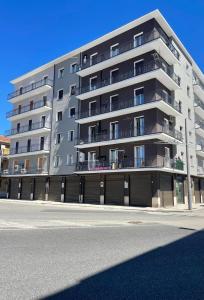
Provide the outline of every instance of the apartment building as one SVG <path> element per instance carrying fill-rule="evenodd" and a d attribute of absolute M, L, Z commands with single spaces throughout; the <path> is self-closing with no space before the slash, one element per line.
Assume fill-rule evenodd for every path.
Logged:
<path fill-rule="evenodd" d="M 203 202 L 204 182 L 204 75 L 159 11 L 156 10 L 61 57 L 12 81 L 15 91 L 9 94 L 9 101 L 15 106 L 7 116 L 11 122 L 11 129 L 7 134 L 11 139 L 11 149 L 8 173 L 8 193 L 10 198 L 27 199 L 38 199 L 86 203 L 161 207 L 162 206 L 187 205 L 187 160 L 186 145 L 188 146 L 191 178 L 194 204 Z"/>
<path fill-rule="evenodd" d="M 8 166 L 8 157 L 10 149 L 10 139 L 5 137 L 5 136 L 0 135 L 0 194 L 3 192 L 5 194 L 7 190 L 7 182 L 6 178 L 2 178 L 3 173 L 4 174 L 7 174 Z"/>

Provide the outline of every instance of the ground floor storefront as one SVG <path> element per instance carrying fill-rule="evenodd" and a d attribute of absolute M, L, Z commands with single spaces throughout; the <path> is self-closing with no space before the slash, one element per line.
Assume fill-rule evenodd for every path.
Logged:
<path fill-rule="evenodd" d="M 92 204 L 113 205 L 142 206 L 140 207 L 168 207 L 187 204 L 187 196 L 188 190 L 186 176 L 184 175 L 157 171 L 153 172 L 144 172 L 97 174 L 61 176 L 40 176 L 32 177 L 28 176 L 0 178 L 0 191 L 7 192 L 7 197 L 13 199 L 36 200 L 82 203 Z M 192 184 L 193 203 L 204 203 L 204 178 L 192 177 Z"/>

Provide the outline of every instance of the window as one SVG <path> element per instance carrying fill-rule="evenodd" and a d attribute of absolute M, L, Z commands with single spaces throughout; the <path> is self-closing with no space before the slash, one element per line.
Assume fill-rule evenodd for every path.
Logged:
<path fill-rule="evenodd" d="M 95 142 L 96 140 L 96 126 L 95 125 L 93 126 L 89 126 L 88 131 L 88 138 L 89 142 Z"/>
<path fill-rule="evenodd" d="M 118 139 L 119 135 L 119 126 L 118 122 L 111 122 L 110 125 L 110 140 L 117 139 Z"/>
<path fill-rule="evenodd" d="M 142 146 L 136 146 L 135 149 L 135 166 L 136 168 L 140 168 L 145 166 L 145 160 L 144 145 L 140 145 Z"/>
<path fill-rule="evenodd" d="M 144 69 L 144 60 L 140 60 L 135 62 L 134 63 L 134 75 L 136 76 L 142 74 Z"/>
<path fill-rule="evenodd" d="M 164 163 L 165 167 L 169 168 L 170 166 L 170 148 L 169 147 L 165 147 L 164 150 L 165 150 Z"/>
<path fill-rule="evenodd" d="M 191 121 L 191 111 L 188 107 L 188 117 Z"/>
<path fill-rule="evenodd" d="M 23 92 L 23 87 L 20 87 L 19 90 L 19 91 L 20 96 Z"/>
<path fill-rule="evenodd" d="M 119 107 L 119 99 L 118 95 L 119 94 L 110 96 L 110 111 L 114 111 L 118 109 Z"/>
<path fill-rule="evenodd" d="M 69 116 L 70 118 L 74 118 L 75 116 L 75 107 L 73 107 L 69 109 Z"/>
<path fill-rule="evenodd" d="M 19 146 L 19 142 L 16 142 L 15 147 L 15 154 L 19 153 L 18 152 Z"/>
<path fill-rule="evenodd" d="M 73 154 L 68 154 L 67 157 L 67 165 L 71 166 L 72 165 L 74 164 Z"/>
<path fill-rule="evenodd" d="M 90 151 L 92 152 L 88 152 L 88 168 L 89 170 L 94 169 L 95 169 L 96 165 L 96 152 L 94 151 Z"/>
<path fill-rule="evenodd" d="M 170 126 L 169 121 L 167 118 L 164 118 L 164 124 L 163 129 L 164 133 L 169 133 Z"/>
<path fill-rule="evenodd" d="M 74 140 L 74 130 L 70 130 L 69 132 L 68 130 L 68 141 L 70 141 L 70 142 Z"/>
<path fill-rule="evenodd" d="M 96 101 L 93 101 L 89 102 L 89 116 L 92 116 L 96 114 Z"/>
<path fill-rule="evenodd" d="M 93 53 L 95 54 L 90 55 L 90 65 L 93 65 L 97 63 L 97 57 L 98 53 Z"/>
<path fill-rule="evenodd" d="M 109 154 L 109 161 L 112 165 L 112 163 L 117 163 L 118 161 L 118 149 L 110 149 Z"/>
<path fill-rule="evenodd" d="M 144 116 L 139 116 L 141 117 L 137 117 L 134 119 L 134 123 L 135 127 L 134 130 L 134 134 L 135 136 L 139 136 L 144 135 Z"/>
<path fill-rule="evenodd" d="M 141 88 L 135 89 L 134 92 L 134 105 L 139 105 L 144 104 L 144 89 L 143 87 Z"/>
<path fill-rule="evenodd" d="M 183 102 L 179 101 L 179 112 L 182 112 L 182 103 Z"/>
<path fill-rule="evenodd" d="M 61 79 L 64 77 L 64 68 L 62 68 L 58 70 L 58 78 Z"/>
<path fill-rule="evenodd" d="M 28 139 L 27 142 L 27 152 L 30 152 L 31 150 L 31 139 Z"/>
<path fill-rule="evenodd" d="M 60 144 L 61 140 L 61 134 L 58 133 L 56 136 L 55 144 Z"/>
<path fill-rule="evenodd" d="M 72 84 L 74 85 L 70 85 L 69 92 L 70 92 L 70 96 L 77 94 L 76 93 L 76 84 Z"/>
<path fill-rule="evenodd" d="M 57 112 L 56 122 L 57 121 L 59 121 L 57 122 L 62 121 L 62 111 L 61 111 Z"/>
<path fill-rule="evenodd" d="M 76 73 L 77 72 L 77 68 L 78 64 L 76 63 L 74 63 L 70 65 L 70 72 L 72 73 Z"/>
<path fill-rule="evenodd" d="M 54 161 L 54 167 L 59 167 L 61 163 L 61 157 L 59 156 L 55 156 Z"/>
<path fill-rule="evenodd" d="M 58 100 L 62 100 L 63 99 L 64 93 L 63 89 L 59 90 L 58 91 Z"/>
<path fill-rule="evenodd" d="M 16 130 L 18 134 L 20 131 L 20 123 L 17 123 L 17 130 Z"/>
<path fill-rule="evenodd" d="M 116 83 L 118 80 L 119 73 L 119 69 L 117 68 L 118 69 L 111 70 L 110 73 L 110 84 Z"/>
<path fill-rule="evenodd" d="M 91 77 L 89 82 L 90 84 L 90 91 L 93 90 L 95 90 L 97 87 L 97 76 L 93 76 L 95 77 Z"/>
<path fill-rule="evenodd" d="M 110 49 L 110 57 L 113 57 L 119 54 L 119 44 L 118 43 L 116 44 L 111 46 Z"/>
<path fill-rule="evenodd" d="M 187 86 L 187 96 L 190 97 L 190 88 L 191 87 Z"/>
<path fill-rule="evenodd" d="M 134 48 L 142 45 L 143 41 L 143 32 L 140 33 L 135 35 L 134 38 Z"/>

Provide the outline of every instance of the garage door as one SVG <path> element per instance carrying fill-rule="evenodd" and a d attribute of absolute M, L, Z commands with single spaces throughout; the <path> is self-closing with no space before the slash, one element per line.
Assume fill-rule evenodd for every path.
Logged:
<path fill-rule="evenodd" d="M 80 183 L 80 179 L 79 176 L 70 176 L 66 177 L 65 194 L 65 202 L 79 202 Z"/>
<path fill-rule="evenodd" d="M 172 176 L 167 174 L 161 174 L 160 178 L 160 182 L 161 200 L 161 205 L 165 207 L 169 206 L 173 206 L 173 187 Z"/>
<path fill-rule="evenodd" d="M 196 203 L 200 203 L 201 201 L 200 202 L 201 198 L 200 200 L 200 194 L 199 179 L 198 178 L 194 178 L 194 189 L 195 201 Z"/>
<path fill-rule="evenodd" d="M 45 200 L 45 188 L 46 178 L 42 177 L 38 177 L 36 178 L 35 179 L 35 183 L 34 198 L 36 200 Z"/>
<path fill-rule="evenodd" d="M 21 199 L 26 200 L 30 200 L 30 197 L 32 185 L 33 178 L 26 177 L 28 178 L 22 178 L 22 184 L 21 195 Z"/>
<path fill-rule="evenodd" d="M 100 177 L 96 175 L 94 176 L 87 176 L 85 177 L 84 194 L 84 203 L 96 204 L 100 204 Z"/>
<path fill-rule="evenodd" d="M 48 200 L 53 201 L 61 201 L 61 186 L 62 178 L 60 177 L 51 177 L 50 179 L 50 183 L 48 196 Z"/>
<path fill-rule="evenodd" d="M 120 175 L 108 175 L 106 176 L 105 185 L 105 204 L 112 205 L 124 205 L 124 176 Z"/>
<path fill-rule="evenodd" d="M 18 191 L 19 179 L 17 178 L 11 178 L 10 193 L 10 198 L 13 199 L 18 199 Z"/>
<path fill-rule="evenodd" d="M 131 174 L 130 177 L 130 205 L 133 206 L 151 206 L 152 200 L 151 180 L 151 175 L 147 174 Z"/>

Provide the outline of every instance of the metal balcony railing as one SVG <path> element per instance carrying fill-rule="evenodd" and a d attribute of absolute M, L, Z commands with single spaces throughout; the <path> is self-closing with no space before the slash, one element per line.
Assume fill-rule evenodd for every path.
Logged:
<path fill-rule="evenodd" d="M 93 143 L 106 141 L 122 139 L 142 136 L 149 135 L 153 134 L 164 133 L 180 141 L 182 141 L 183 140 L 182 133 L 179 131 L 175 129 L 170 129 L 165 126 L 160 129 L 162 130 L 146 130 L 148 129 L 142 127 L 138 128 L 134 127 L 129 129 L 124 130 L 120 130 L 120 129 L 115 132 L 111 134 L 106 132 L 101 132 L 94 135 L 83 138 L 81 138 L 77 140 L 77 144 L 80 145 L 89 143 Z"/>
<path fill-rule="evenodd" d="M 143 158 L 128 160 L 130 159 L 126 159 L 118 161 L 111 162 L 109 161 L 102 161 L 98 160 L 94 161 L 90 161 L 78 162 L 76 165 L 76 171 L 97 171 L 108 170 L 127 169 L 131 169 L 152 168 L 167 168 L 180 170 L 184 170 L 184 162 L 179 159 L 171 159 L 163 157 L 159 158 L 161 159 L 156 158 L 151 161 L 147 159 Z"/>
<path fill-rule="evenodd" d="M 49 105 L 48 101 L 40 100 L 36 102 L 34 102 L 31 106 L 31 104 L 17 108 L 9 112 L 7 112 L 6 117 L 9 118 L 17 115 L 22 114 L 26 112 L 32 111 L 42 107 L 46 107 L 44 106 L 50 107 L 50 103 Z"/>
<path fill-rule="evenodd" d="M 36 89 L 44 86 L 47 85 L 51 87 L 53 86 L 53 81 L 51 79 L 47 78 L 45 79 L 43 79 L 39 81 L 33 83 L 29 85 L 15 91 L 8 94 L 8 100 L 24 94 Z"/>
<path fill-rule="evenodd" d="M 43 145 L 38 144 L 34 144 L 34 145 L 23 146 L 14 148 L 11 148 L 10 153 L 10 155 L 20 154 L 25 153 L 41 151 L 46 150 L 44 151 L 49 151 L 50 147 L 50 145 L 48 144 L 41 144 Z"/>
<path fill-rule="evenodd" d="M 161 38 L 166 45 L 171 51 L 178 60 L 179 60 L 180 56 L 179 53 L 173 45 L 172 43 L 166 36 L 162 31 L 162 30 L 155 29 L 153 30 L 143 34 L 139 39 L 135 41 L 132 39 L 124 43 L 120 43 L 114 55 L 112 55 L 110 49 L 109 49 L 101 54 L 100 55 L 96 55 L 93 59 L 89 58 L 86 59 L 79 68 L 78 71 L 81 69 L 85 69 L 102 62 L 110 59 L 114 57 L 129 51 L 142 46 L 148 43 L 157 39 Z"/>
<path fill-rule="evenodd" d="M 105 79 L 101 81 L 96 81 L 94 84 L 85 86 L 80 89 L 78 93 L 81 94 L 96 90 L 100 88 L 114 84 L 134 77 L 151 72 L 155 70 L 162 69 L 179 87 L 180 85 L 180 79 L 172 70 L 168 65 L 162 58 L 161 60 L 155 61 L 154 60 L 150 62 L 145 64 L 136 70 L 132 70 L 128 72 L 120 74 L 112 80 L 110 80 L 110 78 Z"/>
<path fill-rule="evenodd" d="M 10 168 L 6 170 L 3 171 L 3 175 L 16 175 L 33 174 L 47 174 L 48 172 L 49 171 L 45 168 L 39 168 L 35 167 L 31 168 L 25 168 L 21 166 L 17 165 L 16 164 L 15 168 Z"/>
<path fill-rule="evenodd" d="M 7 130 L 5 133 L 6 136 L 9 136 L 23 133 L 36 130 L 44 128 L 48 129 L 52 128 L 51 127 L 50 123 L 46 122 L 36 122 L 38 123 L 33 123 L 30 125 L 25 125 L 18 128 L 14 128 L 10 130 Z"/>
<path fill-rule="evenodd" d="M 110 105 L 109 101 L 107 104 L 93 110 L 89 110 L 81 112 L 78 117 L 77 119 L 81 119 L 102 114 L 120 110 L 137 106 L 145 105 L 145 104 L 159 101 L 163 101 L 173 108 L 177 111 L 181 113 L 181 107 L 178 102 L 176 102 L 172 96 L 166 94 L 163 90 L 160 90 L 155 92 L 155 96 L 153 98 L 147 99 L 143 99 L 143 101 L 138 102 L 136 101 L 138 100 L 134 99 L 127 101 L 128 100 L 121 101 L 123 100 L 118 100 L 118 103 Z"/>
<path fill-rule="evenodd" d="M 202 109 L 204 110 L 204 104 L 200 99 L 196 98 L 195 98 L 195 103 L 194 101 L 196 108 L 198 106 Z"/>

